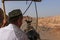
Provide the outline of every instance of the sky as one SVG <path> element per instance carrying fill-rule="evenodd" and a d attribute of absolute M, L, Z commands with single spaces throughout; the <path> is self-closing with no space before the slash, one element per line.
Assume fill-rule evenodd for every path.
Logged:
<path fill-rule="evenodd" d="M 41 2 L 37 2 L 37 6 L 38 14 L 39 17 L 46 17 L 51 16 L 55 16 L 59 15 L 60 17 L 60 0 L 42 0 Z M 11 2 L 13 1 L 8 1 L 6 2 L 5 0 L 5 7 L 7 15 L 8 15 L 9 12 L 15 9 L 21 9 L 22 13 L 24 13 L 24 12 L 28 6 L 30 2 L 29 0 L 27 3 L 26 5 L 26 1 L 21 2 L 23 1 L 16 1 L 18 2 L 15 1 Z M 28 16 L 36 17 L 35 8 L 35 6 L 34 1 L 28 10 L 24 15 L 25 16 L 29 15 Z M 2 8 L 2 4 L 1 0 L 0 1 L 0 8 Z"/>

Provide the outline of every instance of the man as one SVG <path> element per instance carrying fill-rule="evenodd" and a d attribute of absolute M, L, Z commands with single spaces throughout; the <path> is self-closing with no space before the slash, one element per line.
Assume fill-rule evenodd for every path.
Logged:
<path fill-rule="evenodd" d="M 10 12 L 9 13 L 9 25 L 5 27 L 0 29 L 0 40 L 28 40 L 27 36 L 24 32 L 20 30 L 20 28 L 22 24 L 23 17 L 22 13 L 20 9 L 16 9 Z"/>

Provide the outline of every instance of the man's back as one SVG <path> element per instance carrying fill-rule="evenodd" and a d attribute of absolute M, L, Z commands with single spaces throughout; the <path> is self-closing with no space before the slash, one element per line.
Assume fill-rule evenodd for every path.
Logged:
<path fill-rule="evenodd" d="M 0 29 L 0 40 L 28 40 L 28 39 L 25 33 L 24 35 L 24 32 L 23 32 L 18 28 L 14 25 L 13 24 L 9 24 L 8 26 Z"/>

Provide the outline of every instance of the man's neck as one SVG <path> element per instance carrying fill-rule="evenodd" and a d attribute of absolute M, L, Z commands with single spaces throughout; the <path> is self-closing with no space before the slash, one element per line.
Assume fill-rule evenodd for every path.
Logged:
<path fill-rule="evenodd" d="M 19 23 L 10 23 L 15 25 L 19 28 L 21 27 L 17 24 Z"/>

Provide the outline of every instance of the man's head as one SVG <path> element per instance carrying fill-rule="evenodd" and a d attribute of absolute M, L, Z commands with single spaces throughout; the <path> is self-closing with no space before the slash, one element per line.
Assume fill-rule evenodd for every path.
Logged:
<path fill-rule="evenodd" d="M 14 24 L 18 26 L 21 26 L 23 17 L 22 13 L 20 9 L 16 9 L 10 12 L 9 13 L 9 22 Z"/>
<path fill-rule="evenodd" d="M 3 24 L 3 20 L 4 18 L 3 11 L 0 7 L 0 28 Z"/>

